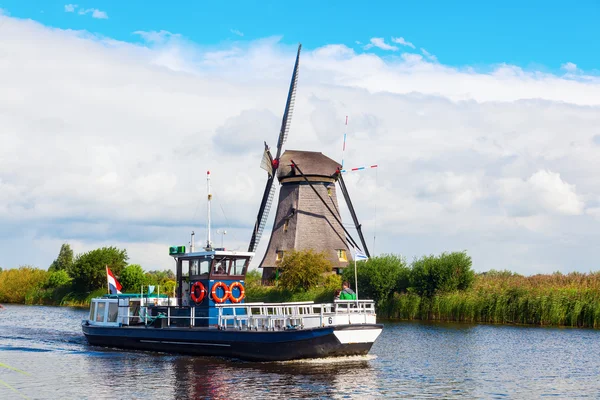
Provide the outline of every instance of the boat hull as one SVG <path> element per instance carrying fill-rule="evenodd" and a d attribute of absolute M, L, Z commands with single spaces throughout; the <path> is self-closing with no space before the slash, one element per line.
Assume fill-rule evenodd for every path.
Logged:
<path fill-rule="evenodd" d="M 198 355 L 231 357 L 255 361 L 282 361 L 298 359 L 359 355 L 364 355 L 368 353 L 373 343 L 383 328 L 382 324 L 340 325 L 308 329 L 273 331 L 222 330 L 206 328 L 190 328 L 114 327 L 87 325 L 83 323 L 82 329 L 89 343 L 94 345 L 130 349 Z"/>

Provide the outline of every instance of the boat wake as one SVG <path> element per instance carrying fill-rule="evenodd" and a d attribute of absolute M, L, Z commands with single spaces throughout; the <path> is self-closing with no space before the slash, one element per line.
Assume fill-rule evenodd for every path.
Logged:
<path fill-rule="evenodd" d="M 346 356 L 330 357 L 322 358 L 304 359 L 284 361 L 277 361 L 273 363 L 280 364 L 334 364 L 341 363 L 346 364 L 356 362 L 356 363 L 375 360 L 378 357 L 375 355 L 368 354 L 366 355 Z"/>

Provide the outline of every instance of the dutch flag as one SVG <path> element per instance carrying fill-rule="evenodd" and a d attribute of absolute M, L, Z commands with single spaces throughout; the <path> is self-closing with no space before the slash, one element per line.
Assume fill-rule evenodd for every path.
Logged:
<path fill-rule="evenodd" d="M 122 286 L 116 279 L 114 275 L 110 269 L 106 266 L 107 277 L 109 292 L 111 294 L 121 294 L 121 290 Z"/>

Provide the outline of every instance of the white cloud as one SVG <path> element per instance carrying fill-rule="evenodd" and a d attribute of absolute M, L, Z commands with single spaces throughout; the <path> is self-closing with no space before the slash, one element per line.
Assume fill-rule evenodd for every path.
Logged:
<path fill-rule="evenodd" d="M 373 47 L 375 47 L 379 48 L 383 50 L 392 51 L 397 51 L 398 47 L 391 45 L 387 44 L 383 38 L 370 38 L 370 43 L 364 46 L 364 49 L 369 49 Z"/>
<path fill-rule="evenodd" d="M 573 73 L 577 71 L 578 70 L 577 65 L 571 62 L 567 62 L 567 63 L 561 65 L 561 69 L 562 69 L 568 72 Z"/>
<path fill-rule="evenodd" d="M 108 19 L 108 16 L 106 12 L 98 9 L 92 8 L 88 8 L 90 9 L 79 9 L 78 14 L 81 15 L 85 15 L 90 13 L 92 14 L 92 18 L 99 19 Z M 65 8 L 66 10 L 66 5 Z"/>
<path fill-rule="evenodd" d="M 521 216 L 538 216 L 547 213 L 569 215 L 579 215 L 583 214 L 585 205 L 576 192 L 575 185 L 569 184 L 561 179 L 560 174 L 547 170 L 538 170 L 526 180 L 522 180 L 517 178 L 499 179 L 499 188 L 501 193 L 501 197 L 510 214 Z"/>
<path fill-rule="evenodd" d="M 438 60 L 436 56 L 428 52 L 426 49 L 422 48 L 420 49 L 424 57 L 428 60 L 433 62 L 437 62 Z"/>
<path fill-rule="evenodd" d="M 412 43 L 407 41 L 402 37 L 392 37 L 392 42 L 395 43 L 415 49 L 415 45 Z"/>
<path fill-rule="evenodd" d="M 244 33 L 236 29 L 230 29 L 230 32 L 234 34 L 235 35 L 242 37 L 244 36 Z"/>
<path fill-rule="evenodd" d="M 214 228 L 227 227 L 226 247 L 245 248 L 262 193 L 266 173 L 259 168 L 264 139 L 274 147 L 296 48 L 279 43 L 277 37 L 208 48 L 192 44 L 171 31 L 137 32 L 144 44 L 126 43 L 81 32 L 44 27 L 34 21 L 0 17 L 6 37 L 20 37 L 21 41 L 0 41 L 0 54 L 12 54 L 0 66 L 0 266 L 5 268 L 27 263 L 48 266 L 65 240 L 73 243 L 77 253 L 103 244 L 127 247 L 132 261 L 150 269 L 171 267 L 173 262 L 163 251 L 171 244 L 187 244 L 192 228 L 203 238 L 205 207 L 205 170 L 212 171 Z M 296 104 L 287 147 L 319 151 L 340 160 L 343 133 L 347 131 L 346 166 L 378 164 L 380 168 L 347 175 L 346 182 L 370 245 L 376 235 L 375 253 L 399 252 L 409 257 L 449 250 L 466 250 L 473 256 L 475 269 L 511 269 L 523 273 L 597 269 L 595 250 L 600 234 L 600 193 L 596 173 L 600 165 L 600 146 L 596 145 L 600 118 L 600 80 L 583 72 L 569 78 L 509 65 L 492 66 L 486 72 L 434 63 L 424 54 L 407 54 L 387 59 L 336 44 L 303 50 Z M 35 243 L 27 253 L 13 251 L 22 243 Z M 263 250 L 268 237 L 266 232 L 260 245 Z"/>
<path fill-rule="evenodd" d="M 154 44 L 163 44 L 170 40 L 174 38 L 180 38 L 181 35 L 172 33 L 168 31 L 164 30 L 158 31 L 136 31 L 132 33 L 139 36 L 144 40 L 149 43 Z"/>
<path fill-rule="evenodd" d="M 65 13 L 66 12 L 75 12 L 75 10 L 78 6 L 79 5 L 69 4 L 68 4 L 64 6 Z"/>

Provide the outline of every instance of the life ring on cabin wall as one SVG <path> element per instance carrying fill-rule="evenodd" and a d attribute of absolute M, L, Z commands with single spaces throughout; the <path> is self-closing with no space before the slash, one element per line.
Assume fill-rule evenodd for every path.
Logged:
<path fill-rule="evenodd" d="M 196 303 L 201 303 L 203 300 L 206 294 L 206 290 L 204 286 L 201 282 L 197 281 L 191 286 L 191 294 L 190 296 L 192 300 Z"/>
<path fill-rule="evenodd" d="M 245 288 L 240 282 L 236 281 L 229 286 L 229 299 L 230 299 L 232 303 L 239 303 L 245 296 Z M 240 293 L 238 297 L 233 296 L 233 290 L 234 288 L 238 288 Z"/>
<path fill-rule="evenodd" d="M 220 281 L 213 284 L 211 292 L 211 295 L 213 299 L 216 303 L 221 303 L 225 302 L 228 298 L 230 294 L 230 291 L 228 286 L 224 282 Z M 216 293 L 217 288 L 219 288 L 219 287 L 223 288 L 224 293 L 223 296 L 219 297 Z"/>

